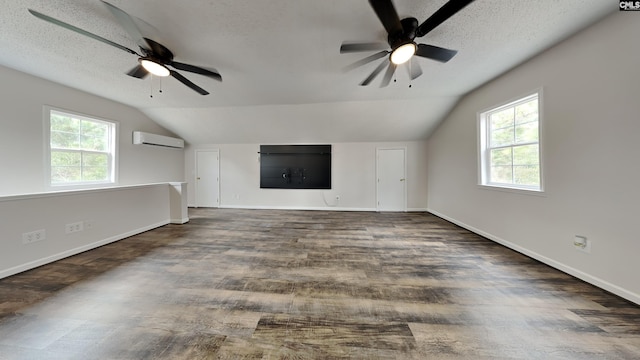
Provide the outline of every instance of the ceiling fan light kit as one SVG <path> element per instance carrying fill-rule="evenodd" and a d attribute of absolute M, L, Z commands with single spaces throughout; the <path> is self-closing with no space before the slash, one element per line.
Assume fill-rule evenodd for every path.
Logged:
<path fill-rule="evenodd" d="M 139 61 L 142 67 L 146 70 L 153 75 L 161 77 L 166 77 L 170 75 L 170 70 L 165 66 L 158 62 L 157 62 L 150 58 L 140 58 Z"/>
<path fill-rule="evenodd" d="M 412 58 L 416 51 L 416 46 L 414 42 L 410 42 L 399 46 L 391 53 L 390 57 L 391 63 L 398 65 L 403 64 Z"/>

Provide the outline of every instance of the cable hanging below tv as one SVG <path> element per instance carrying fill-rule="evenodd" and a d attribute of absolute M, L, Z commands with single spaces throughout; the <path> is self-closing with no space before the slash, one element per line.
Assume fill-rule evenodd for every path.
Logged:
<path fill-rule="evenodd" d="M 260 145 L 260 188 L 288 189 L 331 189 L 331 145 Z"/>

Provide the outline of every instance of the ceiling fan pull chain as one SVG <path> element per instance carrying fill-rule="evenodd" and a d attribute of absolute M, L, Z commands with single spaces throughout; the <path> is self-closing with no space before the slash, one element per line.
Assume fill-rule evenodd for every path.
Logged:
<path fill-rule="evenodd" d="M 153 98 L 153 74 L 149 74 L 151 75 L 150 80 L 150 98 Z"/>
<path fill-rule="evenodd" d="M 162 78 L 160 78 L 159 81 L 159 93 L 160 93 L 164 92 L 162 90 Z"/>
<path fill-rule="evenodd" d="M 393 75 L 393 80 L 394 84 L 397 83 L 397 74 L 395 71 Z"/>

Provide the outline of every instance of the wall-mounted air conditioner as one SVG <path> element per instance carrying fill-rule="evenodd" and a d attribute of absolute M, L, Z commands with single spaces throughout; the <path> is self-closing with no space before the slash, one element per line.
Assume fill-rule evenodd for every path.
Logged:
<path fill-rule="evenodd" d="M 174 148 L 184 148 L 184 140 L 177 138 L 154 134 L 138 131 L 133 131 L 133 144 L 139 145 L 141 144 L 159 146 Z"/>

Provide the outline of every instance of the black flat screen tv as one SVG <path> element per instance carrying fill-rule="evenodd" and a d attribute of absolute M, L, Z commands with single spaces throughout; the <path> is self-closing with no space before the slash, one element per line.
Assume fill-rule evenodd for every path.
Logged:
<path fill-rule="evenodd" d="M 291 189 L 331 189 L 331 145 L 260 145 L 260 188 Z"/>

